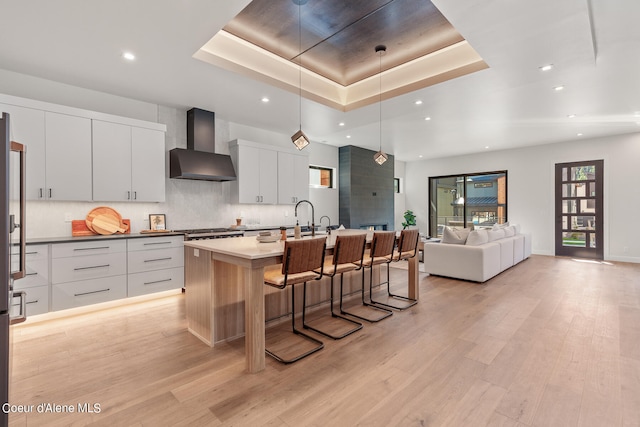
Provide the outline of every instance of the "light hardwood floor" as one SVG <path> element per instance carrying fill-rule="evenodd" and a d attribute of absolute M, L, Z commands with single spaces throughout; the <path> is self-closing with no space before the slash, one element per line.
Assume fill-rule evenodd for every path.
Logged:
<path fill-rule="evenodd" d="M 420 304 L 336 342 L 324 338 L 325 349 L 293 365 L 281 365 L 268 357 L 265 371 L 253 375 L 244 373 L 243 339 L 210 349 L 186 331 L 183 295 L 14 328 L 12 404 L 35 405 L 46 402 L 77 407 L 78 403 L 100 404 L 100 413 L 53 413 L 11 414 L 9 424 L 36 426 L 76 425 L 135 426 L 305 426 L 398 426 L 640 426 L 640 265 L 619 263 L 612 265 L 579 262 L 566 258 L 534 256 L 483 284 L 420 275 Z M 406 272 L 392 269 L 392 279 L 402 288 Z"/>

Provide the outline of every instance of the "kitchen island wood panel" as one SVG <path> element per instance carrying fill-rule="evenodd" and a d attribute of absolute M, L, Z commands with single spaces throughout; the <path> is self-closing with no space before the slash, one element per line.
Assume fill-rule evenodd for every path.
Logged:
<path fill-rule="evenodd" d="M 251 373 L 264 369 L 265 359 L 265 298 L 269 303 L 269 315 L 276 317 L 286 314 L 290 309 L 285 301 L 285 291 L 279 297 L 272 290 L 266 290 L 263 281 L 264 269 L 282 263 L 284 242 L 259 243 L 252 236 L 232 239 L 197 240 L 185 242 L 185 265 L 186 311 L 188 330 L 212 347 L 218 342 L 245 335 L 246 368 Z M 418 256 L 409 259 L 409 297 L 418 298 Z M 329 300 L 329 286 L 321 284 L 310 287 L 308 299 L 311 304 Z M 347 293 L 359 289 L 361 274 L 358 270 L 345 278 Z M 333 249 L 337 233 L 327 238 L 327 249 Z M 344 230 L 342 234 L 363 233 L 361 231 Z M 321 282 L 330 283 L 325 277 Z M 370 242 L 372 233 L 367 233 Z M 374 280 L 378 280 L 377 270 Z"/>

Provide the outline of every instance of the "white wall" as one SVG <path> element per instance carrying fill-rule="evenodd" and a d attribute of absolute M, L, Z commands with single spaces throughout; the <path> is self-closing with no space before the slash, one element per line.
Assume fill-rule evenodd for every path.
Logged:
<path fill-rule="evenodd" d="M 508 170 L 508 218 L 510 222 L 521 224 L 523 230 L 532 234 L 533 253 L 554 255 L 554 168 L 556 163 L 604 159 L 604 257 L 608 260 L 640 262 L 640 235 L 635 217 L 640 210 L 640 192 L 637 187 L 639 181 L 637 167 L 640 156 L 640 133 L 583 140 L 516 149 L 408 163 L 406 165 L 406 208 L 414 210 L 419 228 L 426 233 L 428 229 L 428 177 L 500 170 Z"/>
<path fill-rule="evenodd" d="M 230 203 L 230 183 L 168 179 L 168 155 L 166 157 L 166 201 L 162 203 L 107 203 L 124 217 L 132 220 L 132 233 L 149 228 L 148 214 L 163 213 L 167 215 L 167 227 L 173 229 L 212 227 L 226 227 L 235 224 L 235 218 L 242 215 L 244 224 L 274 226 L 295 224 L 294 205 L 242 205 Z M 173 148 L 186 148 L 186 110 L 138 101 L 6 71 L 0 69 L 0 92 L 12 95 L 117 115 L 167 124 L 167 131 L 165 141 L 166 152 Z M 28 238 L 71 236 L 71 223 L 64 220 L 67 213 L 74 219 L 84 219 L 90 210 L 106 203 L 31 201 L 27 205 L 27 234 Z M 272 145 L 291 147 L 290 135 L 283 135 L 229 122 L 216 115 L 216 153 L 229 154 L 228 141 L 235 139 L 244 139 Z M 328 215 L 335 225 L 338 220 L 338 190 L 310 189 L 310 201 L 314 204 L 316 222 L 323 215 Z M 338 168 L 338 148 L 313 142 L 305 151 L 309 153 L 310 163 L 330 167 Z M 301 225 L 311 221 L 311 212 L 307 205 L 301 205 L 298 213 Z"/>

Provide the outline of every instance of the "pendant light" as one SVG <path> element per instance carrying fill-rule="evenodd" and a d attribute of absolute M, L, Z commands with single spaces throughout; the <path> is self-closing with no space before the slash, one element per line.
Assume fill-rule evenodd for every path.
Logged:
<path fill-rule="evenodd" d="M 375 153 L 373 157 L 375 162 L 380 166 L 388 160 L 388 155 L 382 151 L 382 92 L 382 75 L 381 77 L 382 69 L 382 64 L 381 66 L 382 57 L 386 52 L 386 45 L 379 45 L 375 47 L 375 52 L 379 54 L 380 72 L 379 74 L 380 78 L 380 84 L 379 107 L 379 132 L 380 144 L 379 151 Z"/>
<path fill-rule="evenodd" d="M 293 143 L 298 150 L 302 150 L 309 144 L 309 140 L 301 129 L 302 103 L 301 75 L 302 73 L 302 66 L 301 27 L 301 6 L 307 3 L 308 0 L 292 0 L 294 4 L 298 5 L 298 16 L 299 38 L 299 129 L 291 138 Z"/>

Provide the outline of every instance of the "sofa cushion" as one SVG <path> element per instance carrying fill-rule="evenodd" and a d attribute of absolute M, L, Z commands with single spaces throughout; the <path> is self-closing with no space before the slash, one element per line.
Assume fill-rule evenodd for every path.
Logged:
<path fill-rule="evenodd" d="M 442 243 L 449 244 L 459 244 L 464 245 L 471 230 L 467 228 L 461 229 L 456 229 L 449 227 L 445 227 L 443 231 Z"/>
<path fill-rule="evenodd" d="M 492 230 L 496 230 L 503 229 L 510 226 L 509 222 L 504 222 L 506 223 L 499 224 L 497 223 L 493 224 L 492 229 Z"/>
<path fill-rule="evenodd" d="M 491 229 L 493 230 L 488 230 L 488 236 L 489 242 L 499 240 L 505 237 L 505 231 L 502 229 Z"/>
<path fill-rule="evenodd" d="M 515 227 L 512 226 L 504 227 L 505 237 L 511 237 L 515 235 Z"/>
<path fill-rule="evenodd" d="M 479 230 L 474 230 L 470 232 L 465 244 L 469 246 L 478 246 L 489 242 L 488 231 L 483 229 L 477 229 Z"/>

